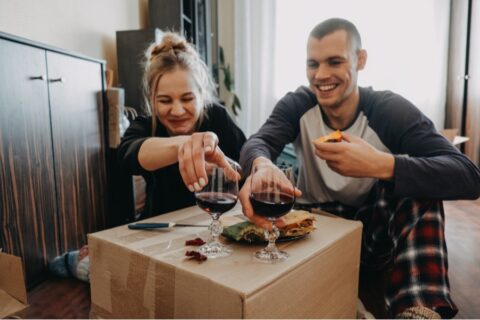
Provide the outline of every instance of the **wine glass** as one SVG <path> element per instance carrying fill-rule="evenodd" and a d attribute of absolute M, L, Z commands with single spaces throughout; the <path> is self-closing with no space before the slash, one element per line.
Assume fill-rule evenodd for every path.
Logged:
<path fill-rule="evenodd" d="M 211 166 L 207 168 L 208 182 L 201 191 L 195 193 L 196 203 L 200 208 L 211 215 L 212 221 L 209 228 L 210 232 L 210 238 L 208 242 L 200 247 L 199 250 L 202 254 L 210 258 L 224 257 L 230 255 L 232 251 L 230 248 L 220 243 L 218 239 L 223 230 L 223 226 L 219 220 L 220 216 L 235 206 L 238 198 L 238 182 L 239 178 L 238 171 L 239 165 L 231 165 L 234 171 L 228 171 L 221 167 L 215 166 Z"/>
<path fill-rule="evenodd" d="M 272 231 L 265 230 L 265 237 L 268 241 L 267 247 L 259 251 L 255 252 L 254 257 L 261 262 L 274 263 L 286 260 L 289 255 L 285 252 L 280 250 L 276 247 L 275 243 L 280 233 L 274 222 L 279 218 L 288 213 L 293 207 L 295 200 L 294 175 L 292 167 L 277 167 L 272 164 L 259 164 L 252 168 L 250 201 L 256 215 L 264 217 L 272 222 Z"/>

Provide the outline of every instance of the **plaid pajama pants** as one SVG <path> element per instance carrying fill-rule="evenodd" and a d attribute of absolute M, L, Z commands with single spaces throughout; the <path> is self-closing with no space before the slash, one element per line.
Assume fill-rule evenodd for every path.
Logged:
<path fill-rule="evenodd" d="M 420 305 L 428 307 L 438 312 L 444 318 L 451 318 L 458 312 L 457 308 L 451 299 L 448 275 L 448 265 L 447 250 L 444 233 L 444 218 L 443 205 L 441 201 L 421 200 L 410 198 L 394 198 L 386 183 L 379 182 L 373 188 L 364 204 L 359 208 L 348 207 L 337 202 L 311 205 L 298 205 L 299 208 L 308 210 L 315 207 L 347 219 L 357 220 L 363 222 L 361 263 L 364 268 L 374 268 L 379 271 L 388 264 L 393 264 L 393 268 L 385 294 L 385 301 L 391 317 L 409 307 Z"/>

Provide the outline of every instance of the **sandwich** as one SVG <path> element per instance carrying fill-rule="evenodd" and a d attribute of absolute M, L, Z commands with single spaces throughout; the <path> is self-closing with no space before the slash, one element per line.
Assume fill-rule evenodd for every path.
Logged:
<path fill-rule="evenodd" d="M 280 231 L 281 236 L 287 237 L 291 237 L 298 236 L 310 233 L 315 229 L 315 216 L 311 213 L 307 211 L 301 210 L 293 210 L 283 217 L 285 225 Z"/>
<path fill-rule="evenodd" d="M 294 238 L 308 234 L 315 230 L 315 217 L 311 212 L 300 210 L 294 210 L 282 217 L 282 218 L 285 223 L 284 227 L 279 229 L 280 233 L 279 238 Z M 264 235 L 264 229 L 256 225 L 249 221 L 244 221 L 224 228 L 223 235 L 236 241 L 259 242 L 267 241 Z"/>
<path fill-rule="evenodd" d="M 344 139 L 340 130 L 337 130 L 325 136 L 320 137 L 315 140 L 314 142 L 319 143 L 329 142 L 331 143 L 340 142 Z"/>

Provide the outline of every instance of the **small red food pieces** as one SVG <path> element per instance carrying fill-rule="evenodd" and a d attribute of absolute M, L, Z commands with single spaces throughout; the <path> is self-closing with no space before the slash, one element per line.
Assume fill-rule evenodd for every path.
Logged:
<path fill-rule="evenodd" d="M 197 238 L 191 240 L 187 240 L 185 243 L 186 246 L 199 246 L 205 244 L 205 243 L 201 238 L 197 237 Z"/>
<path fill-rule="evenodd" d="M 185 255 L 191 260 L 196 260 L 200 262 L 207 260 L 207 256 L 204 255 L 197 251 L 191 250 L 193 251 L 186 251 Z M 185 245 L 190 246 L 199 246 L 205 244 L 205 240 L 204 242 L 201 238 L 197 237 L 197 238 L 191 240 L 187 240 L 185 243 Z"/>
<path fill-rule="evenodd" d="M 187 251 L 185 255 L 189 257 L 190 257 L 191 260 L 203 261 L 207 260 L 207 257 L 199 252 L 197 251 Z"/>

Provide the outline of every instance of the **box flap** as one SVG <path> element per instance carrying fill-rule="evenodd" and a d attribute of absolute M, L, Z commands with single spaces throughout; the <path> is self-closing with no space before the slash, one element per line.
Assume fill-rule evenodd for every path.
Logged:
<path fill-rule="evenodd" d="M 24 304 L 27 304 L 27 296 L 24 277 L 23 268 L 21 258 L 8 254 L 0 252 L 0 289 L 4 290 L 6 293 Z"/>
<path fill-rule="evenodd" d="M 441 130 L 440 132 L 446 139 L 452 143 L 453 143 L 454 139 L 458 132 L 458 129 L 443 129 L 445 130 Z"/>
<path fill-rule="evenodd" d="M 19 313 L 27 308 L 27 305 L 26 305 L 19 301 L 14 298 L 5 292 L 4 290 L 0 289 L 0 319 L 4 319 L 4 318 L 13 316 Z"/>
<path fill-rule="evenodd" d="M 457 135 L 458 131 L 458 129 L 445 129 L 440 131 L 440 133 L 450 142 L 454 145 L 457 145 L 468 141 L 470 139 L 467 137 L 463 136 L 459 136 Z"/>

